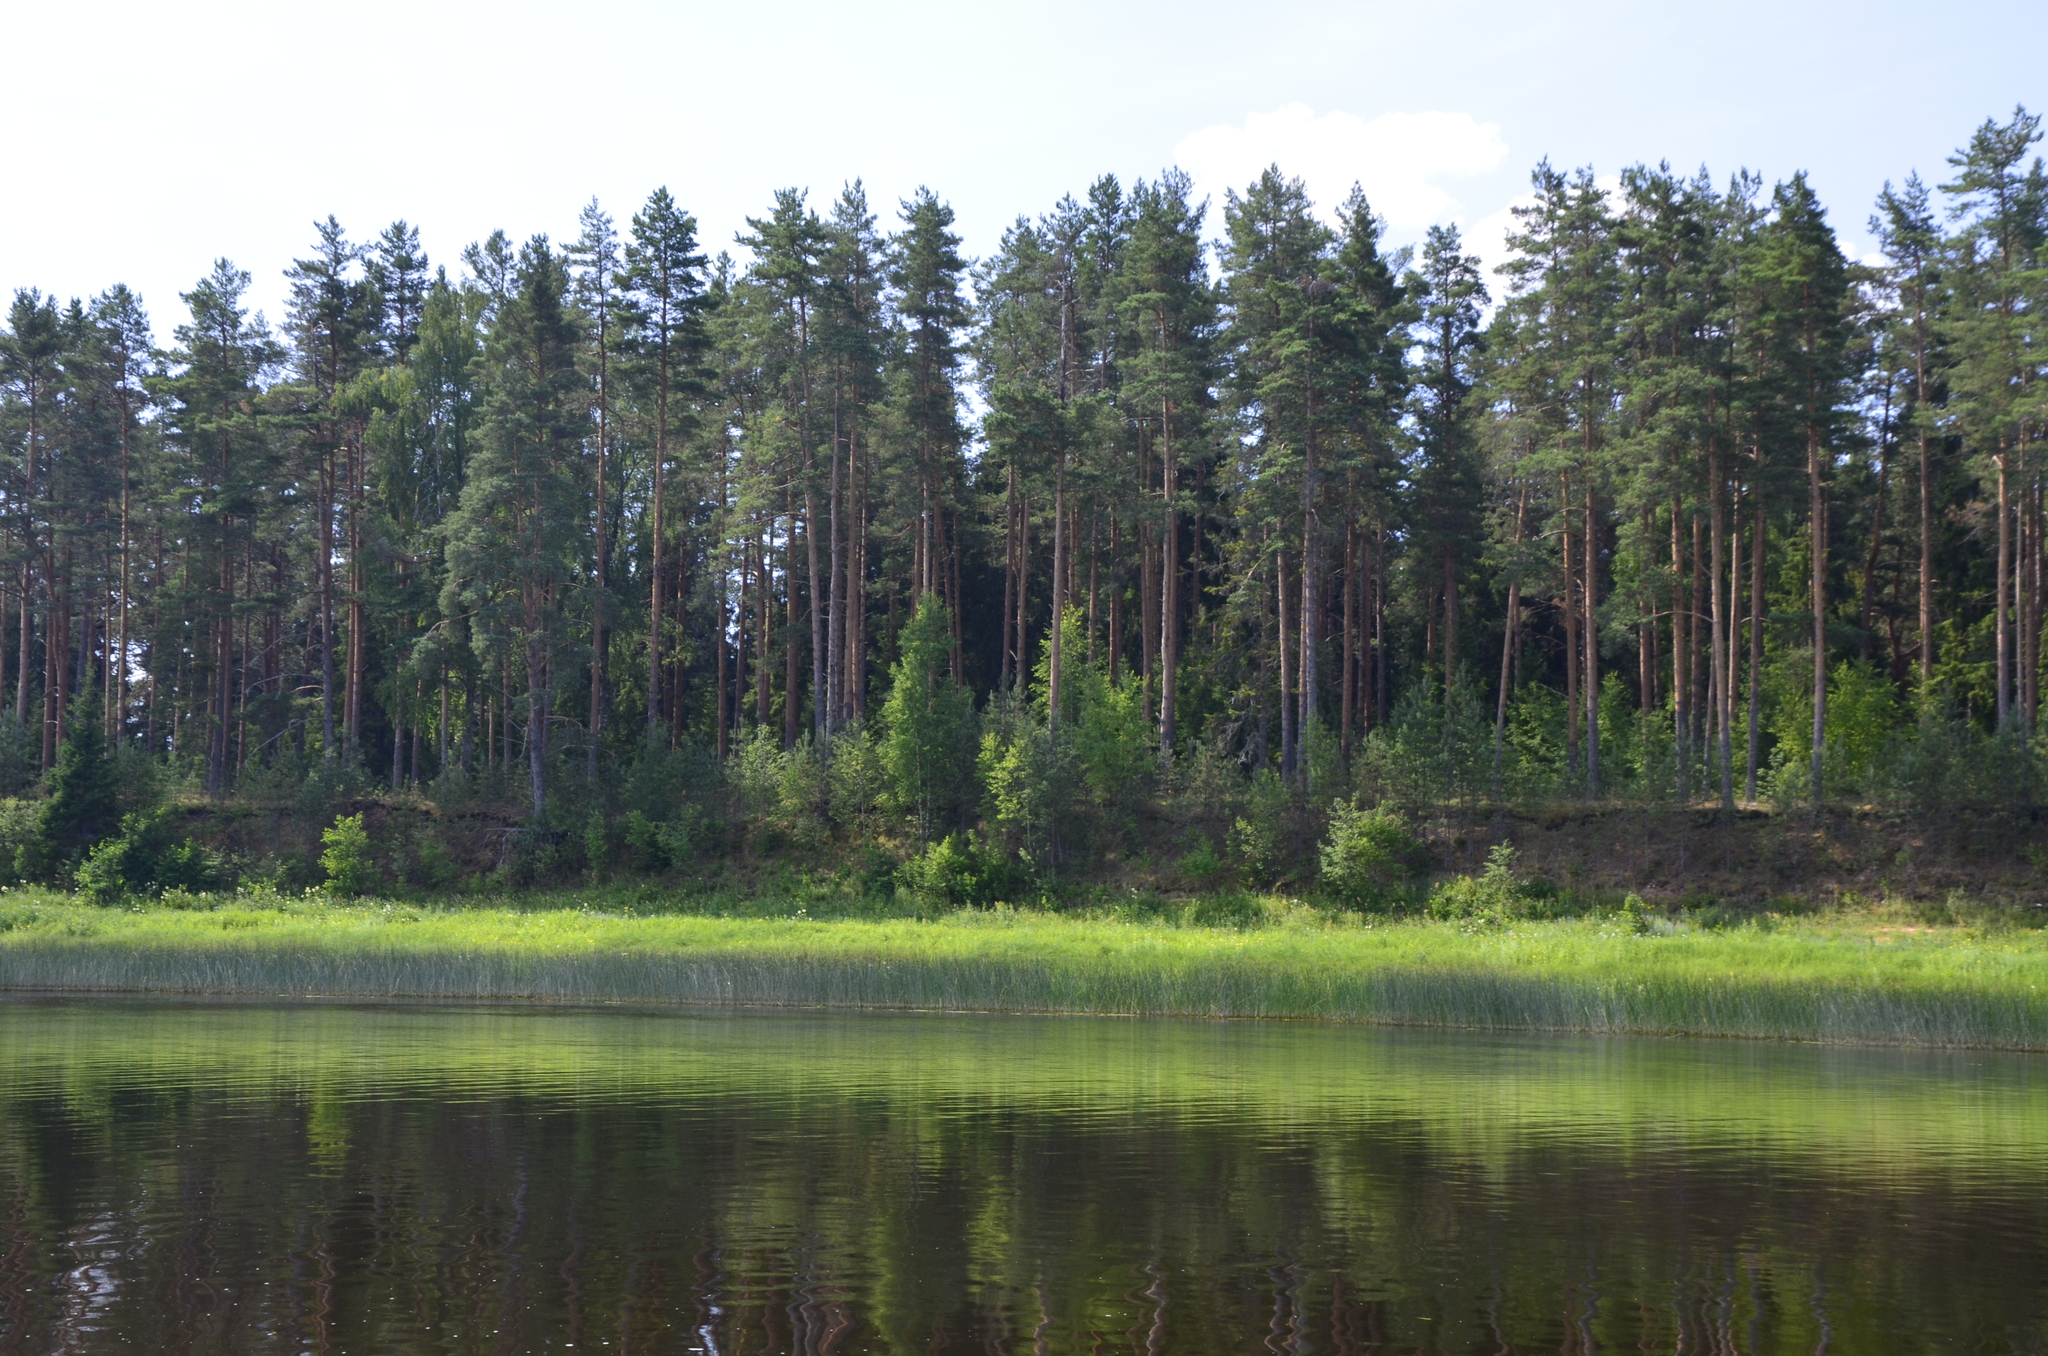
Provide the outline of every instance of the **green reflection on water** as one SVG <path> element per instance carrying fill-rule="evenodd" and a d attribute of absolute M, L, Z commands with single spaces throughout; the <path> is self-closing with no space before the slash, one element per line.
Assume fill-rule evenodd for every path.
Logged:
<path fill-rule="evenodd" d="M 1694 1041 L 1477 1036 L 1263 1023 L 439 1007 L 15 1002 L 0 1007 L 0 1337 L 39 1350 L 52 1333 L 87 1351 L 172 1334 L 199 1350 L 544 1350 L 600 1343 L 722 1351 L 1595 1349 L 2039 1350 L 2048 1236 L 2048 1060 L 2030 1056 Z"/>

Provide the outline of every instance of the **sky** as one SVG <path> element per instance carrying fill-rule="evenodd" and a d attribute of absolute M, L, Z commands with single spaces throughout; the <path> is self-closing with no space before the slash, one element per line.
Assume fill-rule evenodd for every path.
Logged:
<path fill-rule="evenodd" d="M 1864 222 L 1879 186 L 1913 171 L 1942 182 L 1946 157 L 1986 118 L 2048 109 L 2048 3 L 1983 0 L 1951 12 L 1921 4 L 1454 3 L 1166 2 L 696 4 L 591 0 L 575 5 L 368 0 L 344 6 L 273 3 L 13 4 L 6 15 L 10 117 L 0 199 L 0 288 L 37 287 L 66 299 L 124 281 L 142 294 L 162 337 L 186 315 L 179 294 L 224 255 L 252 274 L 251 300 L 280 320 L 287 267 L 330 212 L 358 239 L 401 217 L 419 226 L 428 255 L 454 272 L 461 247 L 500 226 L 515 238 L 574 236 L 579 209 L 594 197 L 624 225 L 652 188 L 664 184 L 700 221 L 706 246 L 725 249 L 779 187 L 806 187 L 821 210 L 856 176 L 885 220 L 922 184 L 952 204 L 967 252 L 986 255 L 1017 215 L 1037 215 L 1107 171 L 1128 182 L 1177 164 L 1192 174 L 1218 228 L 1224 196 L 1270 162 L 1299 177 L 1326 211 L 1360 182 L 1398 245 L 1454 221 L 1484 258 L 1500 257 L 1499 233 L 1539 158 L 1609 176 L 1637 161 L 1728 175 L 1745 166 L 1771 181 L 1807 170 L 1852 256 L 1869 252 Z"/>

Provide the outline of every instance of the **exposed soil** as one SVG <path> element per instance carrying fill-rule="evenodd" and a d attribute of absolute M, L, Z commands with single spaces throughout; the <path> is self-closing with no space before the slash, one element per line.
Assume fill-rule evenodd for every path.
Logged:
<path fill-rule="evenodd" d="M 1505 837 L 1515 842 L 1522 870 L 1575 890 L 1639 893 L 1651 903 L 1717 903 L 1745 907 L 1841 903 L 1846 895 L 1939 902 L 1956 890 L 1978 900 L 2040 906 L 2048 897 L 2048 828 L 2036 816 L 1932 818 L 1878 810 L 1734 811 L 1562 806 L 1460 819 L 1448 816 L 1431 823 L 1425 831 L 1441 870 L 1476 873 L 1491 848 Z"/>

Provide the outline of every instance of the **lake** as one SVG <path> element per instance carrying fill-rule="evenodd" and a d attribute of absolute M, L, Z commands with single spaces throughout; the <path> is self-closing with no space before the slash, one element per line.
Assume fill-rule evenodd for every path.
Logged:
<path fill-rule="evenodd" d="M 877 1014 L 22 999 L 0 1002 L 0 1352 L 1135 1352 L 2041 1352 L 2048 1341 L 2048 1057 L 1637 1038 L 1523 1037 L 1269 1023 Z"/>

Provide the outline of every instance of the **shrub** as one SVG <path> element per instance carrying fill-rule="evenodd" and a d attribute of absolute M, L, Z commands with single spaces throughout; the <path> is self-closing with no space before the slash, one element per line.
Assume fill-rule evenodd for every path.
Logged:
<path fill-rule="evenodd" d="M 1433 917 L 1453 919 L 1466 918 L 1496 921 L 1525 916 L 1528 911 L 1529 891 L 1515 870 L 1518 854 L 1512 843 L 1502 842 L 1490 851 L 1487 866 L 1478 877 L 1459 876 L 1439 886 L 1431 895 L 1428 910 Z"/>
<path fill-rule="evenodd" d="M 364 895 L 376 886 L 376 871 L 370 857 L 370 842 L 361 813 L 336 818 L 334 825 L 322 833 L 323 850 L 321 861 L 331 890 L 337 894 L 350 897 Z"/>
<path fill-rule="evenodd" d="M 962 789 L 968 785 L 976 747 L 973 694 L 950 676 L 951 613 L 927 593 L 899 637 L 900 658 L 892 669 L 891 689 L 882 709 L 880 747 L 893 807 L 914 819 L 920 842 L 929 842 L 936 827 L 957 812 Z"/>
<path fill-rule="evenodd" d="M 195 893 L 215 889 L 224 883 L 221 863 L 211 852 L 193 842 L 176 838 L 168 816 L 160 810 L 124 815 L 121 833 L 96 845 L 73 875 L 78 888 L 99 904 L 115 904 L 130 896 L 154 897 L 172 891 Z"/>
<path fill-rule="evenodd" d="M 826 777 L 828 811 L 833 821 L 862 841 L 872 840 L 880 826 L 879 811 L 889 786 L 888 775 L 878 744 L 865 728 L 857 726 L 835 735 L 830 743 Z"/>
<path fill-rule="evenodd" d="M 1644 935 L 1651 931 L 1653 924 L 1650 908 L 1638 894 L 1631 892 L 1624 899 L 1620 909 L 1620 917 L 1631 932 L 1637 935 Z"/>
<path fill-rule="evenodd" d="M 1384 807 L 1363 809 L 1352 803 L 1336 802 L 1332 804 L 1330 830 L 1321 850 L 1321 880 L 1324 893 L 1346 906 L 1359 909 L 1384 909 L 1428 870 L 1427 850 L 1398 812 Z"/>
<path fill-rule="evenodd" d="M 71 723 L 51 777 L 49 798 L 42 804 L 36 836 L 19 855 L 16 869 L 27 878 L 54 882 L 66 879 L 94 845 L 118 830 L 120 818 L 115 772 L 105 756 L 104 742 L 97 717 L 82 705 L 72 711 Z"/>
<path fill-rule="evenodd" d="M 630 811 L 620 823 L 620 835 L 630 855 L 630 865 L 641 871 L 656 874 L 681 866 L 692 854 L 702 813 L 694 807 L 685 807 L 683 814 L 677 820 L 665 822 L 651 820 L 639 810 Z"/>
<path fill-rule="evenodd" d="M 1295 800 L 1293 792 L 1271 768 L 1262 768 L 1251 778 L 1242 809 L 1225 838 L 1228 851 L 1257 879 L 1274 881 L 1285 869 L 1291 856 L 1289 849 L 1290 823 Z"/>
<path fill-rule="evenodd" d="M 21 869 L 28 854 L 32 854 L 38 838 L 41 809 L 40 802 L 24 799 L 0 799 L 0 880 L 11 882 L 20 878 Z"/>
<path fill-rule="evenodd" d="M 1265 920 L 1265 912 L 1258 898 L 1240 891 L 1230 891 L 1217 894 L 1203 896 L 1188 903 L 1181 909 L 1178 920 L 1183 926 L 1244 929 L 1258 926 Z"/>
<path fill-rule="evenodd" d="M 1034 723 L 1008 736 L 992 728 L 984 735 L 977 770 L 986 789 L 986 817 L 991 825 L 1006 836 L 1028 863 L 1040 870 L 1053 870 L 1073 854 L 1081 834 L 1076 812 L 1084 789 L 1072 742 Z"/>
<path fill-rule="evenodd" d="M 771 849 L 787 844 L 813 848 L 822 840 L 825 828 L 821 813 L 826 802 L 825 772 L 808 735 L 791 749 L 783 750 L 778 734 L 762 726 L 734 752 L 728 771 L 728 782 L 736 792 L 749 829 L 760 848 Z"/>
<path fill-rule="evenodd" d="M 983 883 L 978 854 L 955 834 L 948 834 L 902 864 L 896 872 L 897 887 L 923 910 L 939 911 L 968 907 L 980 901 Z"/>
<path fill-rule="evenodd" d="M 1179 859 L 1175 867 L 1180 875 L 1198 883 L 1210 881 L 1222 871 L 1224 864 L 1212 841 L 1206 835 L 1201 837 L 1194 848 Z"/>

